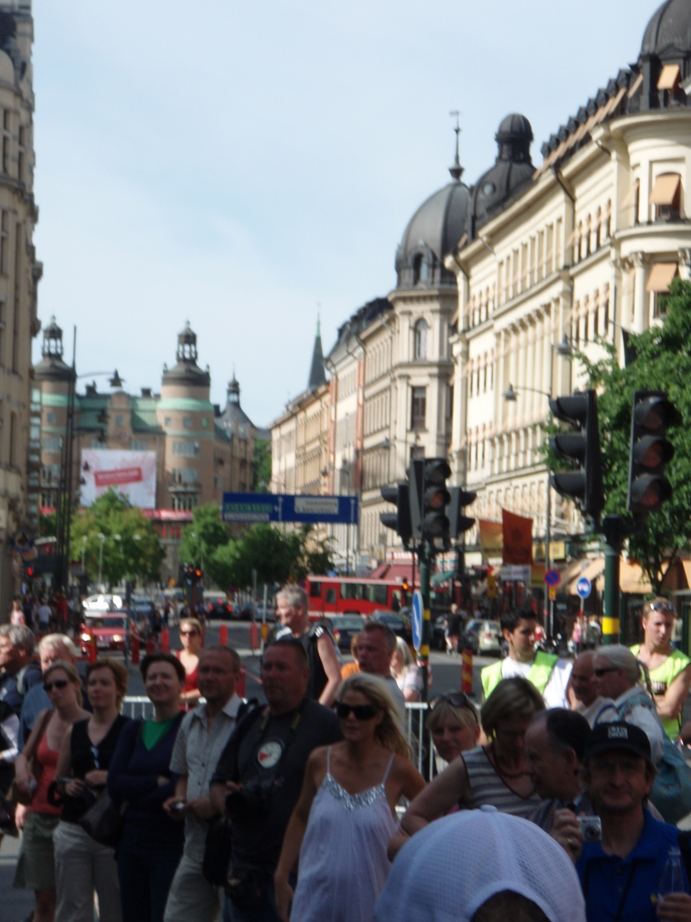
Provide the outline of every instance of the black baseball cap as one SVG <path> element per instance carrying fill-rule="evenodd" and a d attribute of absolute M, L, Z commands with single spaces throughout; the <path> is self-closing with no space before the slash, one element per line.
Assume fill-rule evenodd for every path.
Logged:
<path fill-rule="evenodd" d="M 585 759 L 610 751 L 628 751 L 651 762 L 651 748 L 649 739 L 646 733 L 635 725 L 623 722 L 601 723 L 593 728 L 586 748 Z"/>

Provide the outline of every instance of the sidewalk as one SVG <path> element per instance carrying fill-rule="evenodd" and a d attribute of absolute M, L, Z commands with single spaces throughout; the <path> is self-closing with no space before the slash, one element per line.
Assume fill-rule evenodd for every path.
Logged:
<path fill-rule="evenodd" d="M 1 922 L 24 922 L 32 911 L 34 906 L 34 895 L 32 891 L 13 889 L 12 884 L 17 859 L 19 852 L 19 840 L 7 836 L 2 839 L 0 850 L 0 894 L 2 894 L 2 907 L 0 911 Z"/>

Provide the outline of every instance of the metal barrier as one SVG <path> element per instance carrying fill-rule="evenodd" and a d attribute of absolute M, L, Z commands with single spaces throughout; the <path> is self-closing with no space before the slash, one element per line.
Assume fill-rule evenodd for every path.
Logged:
<path fill-rule="evenodd" d="M 407 702 L 405 729 L 407 739 L 413 751 L 413 762 L 424 777 L 429 779 L 433 776 L 434 751 L 424 730 L 425 719 L 428 708 L 427 703 L 417 702 L 413 703 Z M 153 716 L 153 705 L 147 696 L 127 696 L 123 702 L 122 713 L 126 716 L 132 718 L 148 718 Z"/>

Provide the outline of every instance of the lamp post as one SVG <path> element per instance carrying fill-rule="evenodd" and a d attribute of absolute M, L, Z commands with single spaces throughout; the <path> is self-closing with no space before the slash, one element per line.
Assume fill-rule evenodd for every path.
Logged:
<path fill-rule="evenodd" d="M 545 550 L 545 571 L 549 570 L 551 566 L 551 496 L 550 473 L 548 467 L 547 472 L 546 497 Z M 573 354 L 574 348 L 565 336 L 561 343 L 551 344 L 551 348 L 556 350 L 559 357 L 565 357 Z M 549 393 L 523 384 L 520 389 L 539 394 L 551 400 L 553 389 L 553 362 L 550 361 L 550 384 Z M 548 634 L 550 638 L 554 635 L 554 614 L 553 599 L 548 599 L 547 609 L 548 613 Z M 517 401 L 518 393 L 510 382 L 503 395 L 504 401 L 513 402 Z M 551 410 L 548 419 L 551 421 Z M 548 594 L 546 586 L 544 591 Z"/>

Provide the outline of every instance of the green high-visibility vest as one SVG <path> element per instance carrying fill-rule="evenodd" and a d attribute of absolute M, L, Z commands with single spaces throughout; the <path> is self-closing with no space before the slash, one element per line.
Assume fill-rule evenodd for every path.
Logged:
<path fill-rule="evenodd" d="M 559 656 L 538 651 L 528 674 L 527 678 L 538 690 L 542 694 L 546 687 Z M 503 660 L 499 661 L 483 668 L 481 674 L 481 681 L 485 700 L 502 680 L 502 672 Z"/>

